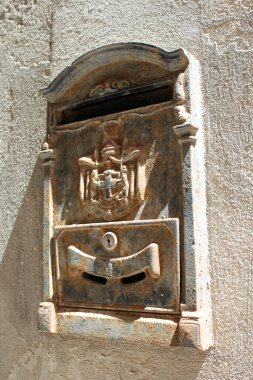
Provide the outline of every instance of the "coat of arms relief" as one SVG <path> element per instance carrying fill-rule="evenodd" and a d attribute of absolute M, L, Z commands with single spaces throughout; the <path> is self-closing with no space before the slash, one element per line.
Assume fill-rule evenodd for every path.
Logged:
<path fill-rule="evenodd" d="M 124 216 L 144 201 L 146 184 L 145 171 L 146 151 L 148 149 L 140 145 L 136 146 L 132 144 L 129 134 L 125 133 L 122 124 L 117 120 L 110 120 L 105 122 L 101 125 L 102 133 L 102 142 L 96 146 L 92 155 L 79 158 L 80 174 L 80 197 L 82 205 L 88 209 L 91 214 L 99 215 L 106 220 L 115 220 Z"/>

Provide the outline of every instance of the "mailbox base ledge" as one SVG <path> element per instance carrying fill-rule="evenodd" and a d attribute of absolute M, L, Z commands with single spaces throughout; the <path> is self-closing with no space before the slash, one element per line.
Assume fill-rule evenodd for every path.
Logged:
<path fill-rule="evenodd" d="M 208 335 L 206 321 L 204 317 L 193 316 L 188 318 L 178 315 L 163 315 L 159 316 L 152 314 L 149 315 L 132 312 L 114 312 L 91 310 L 77 311 L 73 309 L 69 311 L 64 310 L 56 311 L 54 303 L 48 302 L 42 302 L 39 307 L 39 331 L 46 333 L 57 333 L 62 335 L 66 335 L 79 337 L 103 339 L 119 341 L 120 340 L 126 343 L 149 344 L 170 347 L 168 346 L 193 348 L 205 351 L 211 347 L 211 341 Z"/>

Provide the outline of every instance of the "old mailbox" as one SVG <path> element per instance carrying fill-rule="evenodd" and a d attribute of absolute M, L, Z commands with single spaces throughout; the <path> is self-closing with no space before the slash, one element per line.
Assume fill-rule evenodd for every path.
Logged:
<path fill-rule="evenodd" d="M 197 163 L 202 150 L 197 148 L 195 135 L 199 126 L 199 92 L 196 65 L 183 50 L 167 52 L 149 45 L 131 43 L 111 45 L 95 50 L 82 56 L 60 74 L 43 93 L 48 101 L 48 126 L 47 137 L 40 155 L 44 168 L 44 301 L 40 307 L 40 325 L 42 330 L 74 332 L 69 321 L 80 317 L 84 323 L 91 318 L 104 321 L 104 336 L 110 328 L 121 329 L 122 338 L 130 336 L 128 331 L 114 323 L 116 318 L 134 318 L 133 325 L 142 318 L 144 327 L 157 318 L 156 325 L 167 323 L 170 328 L 169 340 L 175 333 L 178 344 L 208 348 L 211 339 L 203 339 L 202 329 L 208 330 L 208 297 L 203 289 L 203 281 L 207 282 L 203 253 L 205 243 L 204 218 L 204 197 L 201 193 L 201 166 Z M 85 334 L 92 334 L 97 328 L 88 327 Z"/>

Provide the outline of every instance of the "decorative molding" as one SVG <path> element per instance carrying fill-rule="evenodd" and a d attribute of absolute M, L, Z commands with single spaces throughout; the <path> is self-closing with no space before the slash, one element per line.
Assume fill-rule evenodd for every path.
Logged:
<path fill-rule="evenodd" d="M 130 87 L 131 83 L 129 81 L 125 80 L 118 80 L 112 79 L 99 84 L 92 88 L 89 94 L 89 98 L 98 97 L 117 92 L 117 91 L 122 90 L 123 90 Z"/>

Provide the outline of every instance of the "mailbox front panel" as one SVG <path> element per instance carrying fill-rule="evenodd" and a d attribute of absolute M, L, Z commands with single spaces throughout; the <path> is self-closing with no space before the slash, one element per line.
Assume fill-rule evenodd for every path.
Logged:
<path fill-rule="evenodd" d="M 58 292 L 58 301 L 60 305 L 80 306 L 97 308 L 145 310 L 151 308 L 177 310 L 179 301 L 179 268 L 178 219 L 159 220 L 140 222 L 132 222 L 126 223 L 122 222 L 87 225 L 80 225 L 56 228 L 56 249 L 59 266 L 59 277 L 57 282 Z"/>

